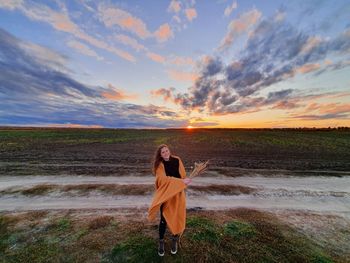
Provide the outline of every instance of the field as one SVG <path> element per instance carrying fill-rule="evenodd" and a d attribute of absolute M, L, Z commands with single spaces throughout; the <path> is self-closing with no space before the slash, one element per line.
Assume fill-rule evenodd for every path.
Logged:
<path fill-rule="evenodd" d="M 0 261 L 5 262 L 337 262 L 350 262 L 350 129 L 343 129 L 189 129 L 150 130 L 104 129 L 10 128 L 2 127 L 0 134 Z M 156 147 L 163 143 L 168 144 L 173 153 L 181 157 L 188 173 L 195 162 L 210 159 L 210 169 L 187 189 L 188 210 L 187 215 L 187 226 L 178 256 L 170 256 L 168 243 L 165 257 L 161 260 L 156 253 L 157 239 L 157 222 L 147 222 L 147 208 L 152 197 L 154 177 L 150 173 L 151 160 Z"/>

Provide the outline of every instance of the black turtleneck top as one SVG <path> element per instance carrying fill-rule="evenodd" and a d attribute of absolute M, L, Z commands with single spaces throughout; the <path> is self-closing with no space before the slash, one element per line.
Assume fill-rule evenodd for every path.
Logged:
<path fill-rule="evenodd" d="M 162 161 L 164 165 L 166 174 L 168 176 L 176 177 L 177 178 L 181 178 L 181 176 L 179 172 L 179 159 L 171 156 L 170 157 L 168 161 L 162 160 L 164 161 Z"/>

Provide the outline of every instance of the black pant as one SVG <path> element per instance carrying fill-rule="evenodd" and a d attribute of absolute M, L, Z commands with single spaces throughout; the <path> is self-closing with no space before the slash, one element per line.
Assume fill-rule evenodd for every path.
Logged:
<path fill-rule="evenodd" d="M 163 203 L 160 208 L 160 217 L 161 215 L 159 226 L 159 239 L 164 239 L 164 237 L 166 229 L 167 224 L 165 218 L 164 219 L 162 211 L 163 209 Z"/>

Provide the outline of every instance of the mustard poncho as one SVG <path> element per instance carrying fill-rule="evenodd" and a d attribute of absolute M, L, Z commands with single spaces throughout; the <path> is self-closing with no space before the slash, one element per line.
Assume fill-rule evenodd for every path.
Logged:
<path fill-rule="evenodd" d="M 162 162 L 159 165 L 156 171 L 156 179 L 155 186 L 156 190 L 153 199 L 152 203 L 149 209 L 149 214 L 148 216 L 149 220 L 154 220 L 157 214 L 160 210 L 160 207 L 163 203 L 163 215 L 167 223 L 169 229 L 173 235 L 182 234 L 185 228 L 186 220 L 186 199 L 184 189 L 186 188 L 186 184 L 182 181 L 186 176 L 186 172 L 183 164 L 180 158 L 176 156 L 171 156 L 178 159 L 179 159 L 179 172 L 182 179 L 176 177 L 166 176 L 165 168 Z"/>

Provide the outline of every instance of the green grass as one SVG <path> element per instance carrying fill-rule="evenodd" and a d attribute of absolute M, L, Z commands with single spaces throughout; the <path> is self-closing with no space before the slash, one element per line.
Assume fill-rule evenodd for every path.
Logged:
<path fill-rule="evenodd" d="M 137 234 L 128 238 L 117 245 L 112 249 L 111 253 L 104 258 L 101 262 L 123 262 L 128 263 L 128 262 L 132 263 L 147 262 L 161 262 L 160 258 L 156 252 L 155 254 L 155 241 L 151 237 L 145 236 L 141 234 Z"/>
<path fill-rule="evenodd" d="M 235 239 L 250 238 L 256 236 L 256 229 L 251 224 L 237 220 L 233 220 L 225 224 L 224 229 L 225 234 L 226 234 L 235 238 Z"/>
<path fill-rule="evenodd" d="M 187 220 L 187 226 L 189 230 L 189 233 L 188 238 L 194 242 L 203 242 L 207 243 L 218 244 L 220 236 L 219 230 L 214 222 L 206 218 L 200 217 L 189 217 Z"/>
<path fill-rule="evenodd" d="M 187 226 L 177 255 L 170 255 L 170 248 L 169 233 L 166 237 L 166 255 L 161 259 L 157 254 L 157 226 L 140 220 L 133 221 L 127 220 L 121 221 L 111 216 L 73 217 L 56 215 L 24 214 L 16 216 L 0 216 L 0 262 L 135 262 L 307 262 L 314 263 L 344 262 L 344 258 L 331 258 L 324 249 L 307 237 L 281 222 L 274 216 L 258 211 L 243 209 L 238 209 L 225 212 L 190 212 L 187 219 Z"/>

